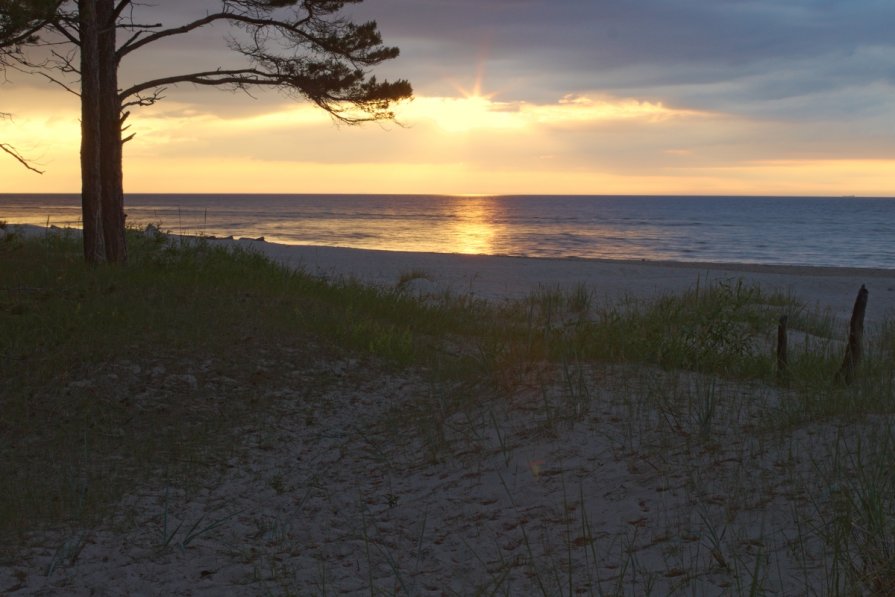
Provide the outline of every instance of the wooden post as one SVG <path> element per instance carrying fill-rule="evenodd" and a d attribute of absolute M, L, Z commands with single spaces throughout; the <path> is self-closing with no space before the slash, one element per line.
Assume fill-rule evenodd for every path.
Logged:
<path fill-rule="evenodd" d="M 788 316 L 784 315 L 779 318 L 777 341 L 777 377 L 778 383 L 785 385 L 788 383 L 788 365 L 787 332 Z"/>
<path fill-rule="evenodd" d="M 836 375 L 836 380 L 849 385 L 854 379 L 856 370 L 862 355 L 862 344 L 865 315 L 869 294 L 864 284 L 862 285 L 856 299 L 850 323 L 848 342 L 843 363 Z"/>

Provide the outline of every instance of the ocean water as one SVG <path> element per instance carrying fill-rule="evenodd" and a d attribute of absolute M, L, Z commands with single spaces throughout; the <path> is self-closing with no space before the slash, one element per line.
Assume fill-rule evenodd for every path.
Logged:
<path fill-rule="evenodd" d="M 859 267 L 895 269 L 895 199 L 827 198 L 631 196 L 478 196 L 338 195 L 131 195 L 126 198 L 127 221 L 142 225 L 153 222 L 172 232 L 237 237 L 262 237 L 271 242 L 403 251 L 482 254 L 564 258 L 602 258 Z M 6 195 L 0 195 L 0 219 L 13 223 L 80 225 L 80 208 L 78 195 Z"/>

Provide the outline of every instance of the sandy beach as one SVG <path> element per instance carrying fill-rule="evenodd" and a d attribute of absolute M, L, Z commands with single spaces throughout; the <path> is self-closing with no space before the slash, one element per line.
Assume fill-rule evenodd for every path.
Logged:
<path fill-rule="evenodd" d="M 0 597 L 895 597 L 895 0 L 466 0 L 0 0 Z"/>
<path fill-rule="evenodd" d="M 344 276 L 385 287 L 394 287 L 404 273 L 413 272 L 425 273 L 431 285 L 422 289 L 434 293 L 445 291 L 495 300 L 523 298 L 540 288 L 570 290 L 581 284 L 586 285 L 598 299 L 610 305 L 626 298 L 647 299 L 666 294 L 681 293 L 701 283 L 741 280 L 749 284 L 757 284 L 765 290 L 792 293 L 809 304 L 828 308 L 838 317 L 849 318 L 859 288 L 864 283 L 870 292 L 867 321 L 879 321 L 895 307 L 895 270 L 775 266 L 733 264 L 565 259 L 537 259 L 497 256 L 393 252 L 325 247 L 281 245 L 250 240 L 218 241 L 248 246 L 283 264 L 332 278 Z"/>
<path fill-rule="evenodd" d="M 238 247 L 259 252 L 279 263 L 330 279 L 350 278 L 385 288 L 394 288 L 407 273 L 425 276 L 413 289 L 418 293 L 437 294 L 447 292 L 492 300 L 521 299 L 540 289 L 570 291 L 583 283 L 598 301 L 610 305 L 626 299 L 647 300 L 666 294 L 677 294 L 702 284 L 741 280 L 747 284 L 755 284 L 769 292 L 776 291 L 793 294 L 809 305 L 827 309 L 836 317 L 848 321 L 859 286 L 866 285 L 870 293 L 866 321 L 874 323 L 895 312 L 895 269 L 851 268 L 763 265 L 756 264 L 533 258 L 481 255 L 394 252 L 334 247 L 280 244 L 251 239 L 214 239 L 207 242 L 224 247 Z M 19 224 L 16 228 L 28 236 L 46 234 L 45 227 Z M 172 239 L 191 238 L 169 235 Z"/>
<path fill-rule="evenodd" d="M 651 595 L 827 594 L 832 581 L 824 535 L 825 463 L 838 448 L 853 443 L 836 420 L 796 426 L 785 433 L 760 431 L 785 398 L 778 388 L 638 365 L 579 364 L 573 389 L 561 367 L 544 365 L 522 372 L 510 394 L 498 396 L 484 387 L 438 387 L 418 371 L 394 372 L 362 359 L 291 361 L 288 347 L 272 347 L 258 361 L 271 375 L 262 392 L 278 398 L 277 410 L 241 434 L 243 444 L 189 483 L 167 487 L 157 482 L 138 489 L 117 508 L 115 517 L 97 528 L 71 528 L 34 539 L 21 562 L 0 569 L 0 593 L 14 595 L 473 595 Z M 281 245 L 249 240 L 213 241 L 251 247 L 286 265 L 331 278 L 349 277 L 392 289 L 408 272 L 424 275 L 412 289 L 421 294 L 455 293 L 500 301 L 524 297 L 540 288 L 573 289 L 582 283 L 604 304 L 681 292 L 702 283 L 739 280 L 796 295 L 809 304 L 829 309 L 844 325 L 861 284 L 869 289 L 868 323 L 880 323 L 895 308 L 895 271 L 416 254 Z M 218 376 L 200 371 L 111 365 L 121 388 L 172 384 L 185 375 L 201 389 L 227 387 Z M 889 423 L 881 419 L 860 422 L 861 435 L 870 439 Z M 441 413 L 445 403 L 471 394 L 468 408 Z M 718 410 L 706 430 L 704 406 L 709 397 Z"/>

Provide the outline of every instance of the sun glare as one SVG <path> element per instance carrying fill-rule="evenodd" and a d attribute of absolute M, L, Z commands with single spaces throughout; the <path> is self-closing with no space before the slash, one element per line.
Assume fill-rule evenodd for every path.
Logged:
<path fill-rule="evenodd" d="M 213 106 L 170 101 L 135 114 L 132 124 L 137 139 L 125 146 L 125 184 L 129 192 L 261 192 L 561 194 L 578 193 L 891 195 L 892 159 L 803 160 L 795 150 L 756 160 L 752 153 L 715 156 L 706 141 L 751 130 L 751 122 L 728 116 L 668 106 L 657 98 L 614 97 L 598 93 L 568 95 L 545 101 L 522 101 L 484 90 L 480 78 L 464 89 L 458 86 L 449 96 L 421 95 L 394 107 L 400 127 L 333 127 L 329 115 L 308 104 L 259 105 L 248 111 L 216 112 Z M 80 142 L 79 111 L 65 97 L 52 104 L 26 89 L 5 96 L 4 110 L 13 114 L 13 120 L 0 120 L 0 142 L 11 144 L 45 174 L 36 175 L 5 154 L 0 154 L 0 174 L 5 192 L 76 192 L 80 187 L 78 151 Z M 455 242 L 457 252 L 488 252 L 495 233 L 486 203 L 469 203 L 469 214 L 458 214 Z M 617 146 L 625 156 L 636 146 L 636 160 L 606 158 L 600 151 Z"/>
<path fill-rule="evenodd" d="M 518 130 L 526 127 L 527 123 L 514 111 L 503 111 L 500 104 L 494 102 L 485 96 L 469 96 L 456 98 L 438 97 L 420 97 L 400 112 L 399 119 L 415 122 L 426 120 L 432 121 L 442 130 L 449 133 L 465 133 L 475 130 Z"/>
<path fill-rule="evenodd" d="M 455 134 L 481 130 L 504 131 L 523 131 L 539 126 L 576 126 L 614 122 L 637 122 L 645 124 L 656 123 L 675 118 L 691 118 L 708 115 L 700 112 L 670 108 L 659 102 L 651 102 L 628 98 L 610 98 L 583 96 L 567 96 L 554 103 L 537 104 L 523 101 L 510 102 L 496 101 L 493 94 L 481 94 L 480 90 L 476 89 L 459 97 L 418 97 L 411 103 L 399 107 L 397 113 L 400 121 L 409 123 L 432 122 L 443 132 Z"/>

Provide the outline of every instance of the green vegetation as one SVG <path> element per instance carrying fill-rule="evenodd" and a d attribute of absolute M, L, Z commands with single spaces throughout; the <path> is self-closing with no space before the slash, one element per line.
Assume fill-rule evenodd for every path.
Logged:
<path fill-rule="evenodd" d="M 0 291 L 0 375 L 4 381 L 0 477 L 13 482 L 0 495 L 0 532 L 23 531 L 45 522 L 95 519 L 111 501 L 132 487 L 135 476 L 196 460 L 222 461 L 219 450 L 231 444 L 231 432 L 262 408 L 260 388 L 268 377 L 289 373 L 272 366 L 259 368 L 258 361 L 287 361 L 290 367 L 347 351 L 371 355 L 387 367 L 418 363 L 429 352 L 417 350 L 446 328 L 465 330 L 458 310 L 439 310 L 410 299 L 349 282 L 332 285 L 299 273 L 289 272 L 252 253 L 214 248 L 202 243 L 178 247 L 132 234 L 132 263 L 127 267 L 93 267 L 83 264 L 77 239 L 52 233 L 44 238 L 29 241 L 9 235 L 0 245 L 4 276 Z M 197 384 L 199 378 L 227 381 L 230 400 L 212 398 L 219 385 Z"/>
<path fill-rule="evenodd" d="M 519 395 L 532 395 L 529 415 L 547 435 L 560 436 L 598 410 L 615 425 L 618 449 L 649 461 L 658 471 L 683 468 L 693 489 L 723 484 L 730 502 L 701 504 L 697 510 L 711 561 L 735 577 L 737 594 L 760 594 L 774 566 L 725 535 L 726 524 L 761 501 L 751 484 L 750 461 L 770 451 L 797 453 L 800 434 L 835 435 L 827 453 L 818 453 L 809 473 L 782 457 L 774 465 L 809 498 L 810 507 L 793 511 L 802 532 L 787 549 L 805 555 L 815 537 L 824 541 L 832 571 L 824 588 L 829 594 L 889 591 L 895 582 L 895 552 L 890 537 L 895 524 L 895 446 L 888 423 L 895 412 L 892 359 L 895 354 L 895 326 L 890 321 L 871 333 L 858 383 L 848 388 L 833 382 L 844 346 L 829 315 L 810 311 L 791 296 L 771 295 L 735 280 L 648 302 L 599 308 L 584 285 L 568 293 L 543 288 L 522 302 L 488 303 L 460 296 L 418 298 L 405 290 L 411 281 L 428 278 L 425 272 L 407 272 L 392 289 L 375 289 L 349 280 L 332 282 L 282 268 L 249 251 L 226 251 L 201 240 L 180 244 L 131 232 L 128 267 L 85 266 L 78 238 L 50 232 L 29 240 L 8 233 L 0 242 L 0 379 L 0 439 L 0 531 L 1 559 L 12 562 L 32 531 L 65 527 L 78 530 L 106 519 L 119 500 L 150 479 L 177 479 L 181 485 L 226 465 L 240 449 L 239 434 L 279 405 L 268 387 L 298 374 L 310 402 L 339 375 L 318 363 L 354 359 L 368 375 L 412 370 L 431 389 L 386 416 L 396 438 L 419 437 L 425 449 L 418 456 L 429 463 L 444 462 L 457 450 L 490 444 L 509 467 L 516 445 L 505 421 Z M 544 594 L 572 592 L 572 547 L 583 549 L 589 563 L 601 558 L 584 506 L 565 522 L 571 542 L 555 564 L 528 562 Z M 170 521 L 167 489 L 158 545 L 186 545 L 235 516 L 227 510 L 214 518 Z M 775 386 L 773 343 L 780 314 L 788 314 L 796 341 L 791 344 L 790 384 L 785 388 Z M 652 585 L 631 556 L 608 591 Z M 734 464 L 703 480 L 701 463 L 721 456 Z M 77 533 L 59 549 L 59 562 L 76 557 L 84 536 Z M 616 537 L 605 549 L 631 554 L 637 536 Z M 280 473 L 268 482 L 277 494 L 295 490 Z M 500 594 L 508 568 L 496 571 L 487 588 Z M 525 546 L 534 560 L 534 536 L 524 535 Z M 406 584 L 390 554 L 385 552 L 400 584 Z M 399 496 L 389 494 L 389 508 L 400 507 Z"/>

